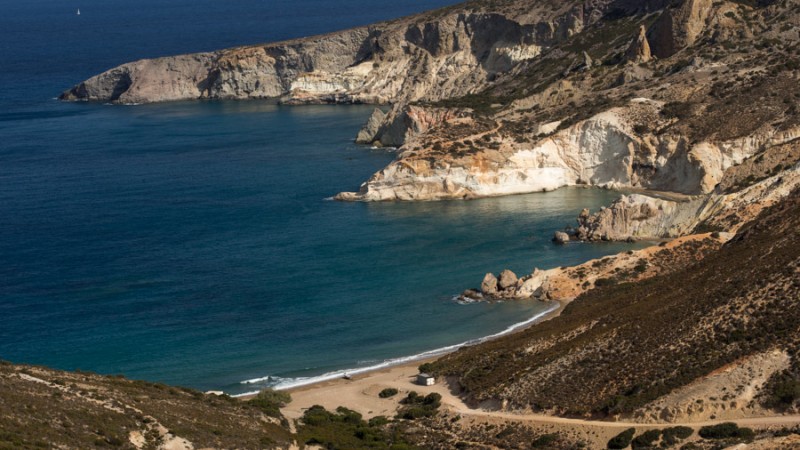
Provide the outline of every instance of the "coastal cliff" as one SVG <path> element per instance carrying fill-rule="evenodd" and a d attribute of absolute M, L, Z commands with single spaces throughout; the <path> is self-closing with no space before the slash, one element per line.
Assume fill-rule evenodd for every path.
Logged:
<path fill-rule="evenodd" d="M 437 101 L 399 102 L 383 117 L 374 116 L 359 136 L 359 142 L 401 147 L 396 161 L 372 176 L 355 192 L 340 193 L 337 199 L 367 201 L 461 199 L 544 191 L 575 185 L 667 191 L 691 195 L 711 195 L 727 169 L 783 145 L 797 145 L 800 132 L 797 110 L 800 61 L 797 2 L 768 2 L 750 7 L 736 2 L 682 1 L 658 11 L 654 3 L 642 2 L 644 10 L 613 9 L 594 22 L 491 81 L 481 92 Z"/>
<path fill-rule="evenodd" d="M 269 44 L 246 46 L 213 52 L 143 60 L 125 64 L 82 82 L 61 95 L 63 100 L 82 100 L 124 103 L 142 103 L 205 98 L 218 99 L 273 99 L 292 104 L 309 103 L 406 103 L 411 101 L 446 99 L 472 93 L 486 86 L 492 79 L 575 34 L 602 15 L 603 6 L 581 6 L 579 2 L 552 2 L 548 1 L 516 6 L 502 1 L 496 5 L 467 4 L 396 20 L 319 36 Z"/>

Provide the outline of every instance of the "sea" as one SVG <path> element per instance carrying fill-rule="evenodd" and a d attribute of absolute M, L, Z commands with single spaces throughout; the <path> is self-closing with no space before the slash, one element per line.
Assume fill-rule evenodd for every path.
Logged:
<path fill-rule="evenodd" d="M 284 388 L 440 353 L 526 324 L 554 306 L 532 300 L 465 304 L 454 299 L 464 289 L 478 286 L 485 273 L 509 268 L 522 275 L 538 268 L 570 265 L 631 248 L 627 243 L 553 245 L 553 232 L 573 223 L 582 207 L 597 208 L 619 196 L 610 190 L 566 188 L 554 192 L 476 200 L 409 203 L 342 203 L 329 200 L 336 192 L 353 190 L 396 157 L 392 150 L 354 145 L 354 136 L 373 110 L 373 106 L 279 106 L 262 101 L 193 101 L 131 106 L 58 102 L 57 94 L 83 79 L 130 60 L 259 43 L 328 32 L 450 5 L 452 0 L 104 0 L 0 0 L 0 175 L 0 358 L 14 362 L 84 370 L 242 395 L 271 385 Z"/>

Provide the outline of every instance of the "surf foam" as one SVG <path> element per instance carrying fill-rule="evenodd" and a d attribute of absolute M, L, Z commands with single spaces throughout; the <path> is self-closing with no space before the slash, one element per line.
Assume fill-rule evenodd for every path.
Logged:
<path fill-rule="evenodd" d="M 499 332 L 491 335 L 466 341 L 461 343 L 443 347 L 408 356 L 389 359 L 374 365 L 328 372 L 318 376 L 309 377 L 287 378 L 268 376 L 241 381 L 240 384 L 247 385 L 262 384 L 266 387 L 271 387 L 277 390 L 285 390 L 326 381 L 369 372 L 376 370 L 444 355 L 457 350 L 461 347 L 478 344 L 506 335 L 536 322 L 558 308 L 559 304 L 555 303 L 547 309 L 524 321 L 514 324 Z M 238 397 L 257 394 L 259 390 L 233 395 L 233 397 Z"/>

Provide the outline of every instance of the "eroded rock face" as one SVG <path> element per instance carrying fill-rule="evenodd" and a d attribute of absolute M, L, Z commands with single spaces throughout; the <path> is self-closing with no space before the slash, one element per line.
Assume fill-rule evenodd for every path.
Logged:
<path fill-rule="evenodd" d="M 800 128 L 778 131 L 768 126 L 748 136 L 725 141 L 691 141 L 682 135 L 653 132 L 649 130 L 668 123 L 661 113 L 663 103 L 643 98 L 634 98 L 625 106 L 615 107 L 559 130 L 560 122 L 537 125 L 540 137 L 531 143 L 519 141 L 518 136 L 503 135 L 502 125 L 479 121 L 466 110 L 412 106 L 388 113 L 380 128 L 379 137 L 384 145 L 403 145 L 398 158 L 363 184 L 358 192 L 339 193 L 336 199 L 367 201 L 463 199 L 547 191 L 565 186 L 586 185 L 616 189 L 632 187 L 694 195 L 711 193 L 721 180 L 725 171 L 764 149 L 795 140 Z M 459 138 L 464 142 L 471 142 L 472 149 L 458 149 L 458 143 L 434 140 L 451 129 L 468 130 Z M 643 124 L 653 128 L 641 132 Z"/>
<path fill-rule="evenodd" d="M 639 33 L 631 43 L 626 52 L 626 59 L 631 62 L 638 63 L 646 63 L 652 58 L 651 51 L 646 34 L 646 29 L 643 24 L 640 28 Z"/>
<path fill-rule="evenodd" d="M 635 194 L 624 196 L 592 215 L 578 217 L 579 226 L 576 231 L 576 237 L 581 240 L 592 241 L 622 241 L 631 238 L 676 237 L 687 233 L 696 225 L 698 214 L 702 207 L 703 201 L 699 200 L 680 202 L 659 199 L 642 195 Z"/>
<path fill-rule="evenodd" d="M 457 118 L 465 116 L 465 112 L 461 110 L 448 108 L 437 108 L 397 105 L 388 112 L 377 125 L 371 142 L 377 142 L 384 146 L 399 147 L 417 136 L 426 132 L 433 128 L 449 122 Z"/>
<path fill-rule="evenodd" d="M 575 239 L 587 241 L 621 241 L 642 238 L 672 238 L 688 234 L 699 229 L 710 229 L 734 232 L 744 223 L 755 218 L 763 209 L 776 203 L 791 194 L 800 184 L 800 163 L 796 163 L 793 167 L 779 174 L 771 176 L 733 193 L 716 192 L 706 196 L 701 196 L 680 200 L 669 200 L 636 194 L 622 196 L 608 207 L 604 207 L 594 214 L 590 214 L 588 210 L 583 210 L 578 218 L 578 227 L 575 232 Z"/>
<path fill-rule="evenodd" d="M 356 138 L 356 143 L 363 144 L 371 144 L 376 141 L 378 132 L 386 114 L 380 109 L 376 108 L 366 123 L 359 132 Z"/>
<path fill-rule="evenodd" d="M 712 0 L 686 0 L 674 7 L 667 8 L 649 30 L 650 43 L 654 54 L 660 58 L 665 58 L 671 56 L 681 49 L 693 44 L 705 27 L 712 9 Z"/>
<path fill-rule="evenodd" d="M 202 98 L 213 82 L 212 66 L 217 56 L 214 52 L 138 61 L 126 64 L 110 70 L 88 80 L 63 93 L 60 98 L 67 100 L 110 101 L 130 104 L 177 100 L 189 98 Z"/>

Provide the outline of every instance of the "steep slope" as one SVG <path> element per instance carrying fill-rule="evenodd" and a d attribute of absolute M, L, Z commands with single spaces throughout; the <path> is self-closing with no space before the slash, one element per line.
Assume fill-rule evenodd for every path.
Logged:
<path fill-rule="evenodd" d="M 639 281 L 595 288 L 568 305 L 561 316 L 517 334 L 462 350 L 445 357 L 425 369 L 451 377 L 473 403 L 494 400 L 511 409 L 528 409 L 574 415 L 607 415 L 630 414 L 661 414 L 648 404 L 715 371 L 770 352 L 786 352 L 787 365 L 778 367 L 765 385 L 752 386 L 751 398 L 761 398 L 764 406 L 795 409 L 800 396 L 791 386 L 800 385 L 800 314 L 800 191 L 796 191 L 758 216 L 718 251 L 711 253 L 702 260 L 666 274 Z"/>

